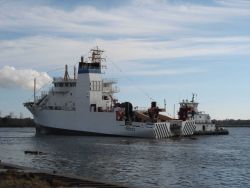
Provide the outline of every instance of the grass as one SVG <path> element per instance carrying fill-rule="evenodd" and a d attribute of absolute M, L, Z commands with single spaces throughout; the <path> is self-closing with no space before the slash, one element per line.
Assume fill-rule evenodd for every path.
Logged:
<path fill-rule="evenodd" d="M 49 180 L 43 179 L 38 175 L 37 175 L 34 173 L 19 172 L 15 170 L 9 170 L 5 172 L 0 172 L 0 188 L 42 188 L 61 187 L 67 187 L 68 185 L 67 183 L 57 180 Z"/>

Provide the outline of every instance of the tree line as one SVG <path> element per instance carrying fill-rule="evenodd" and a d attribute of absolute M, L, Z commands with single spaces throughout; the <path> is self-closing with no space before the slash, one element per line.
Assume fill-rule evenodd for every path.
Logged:
<path fill-rule="evenodd" d="M 33 127 L 35 125 L 33 119 L 29 118 L 22 118 L 24 119 L 18 118 L 12 118 L 8 116 L 0 118 L 0 127 Z"/>
<path fill-rule="evenodd" d="M 250 126 L 250 120 L 246 120 L 236 119 L 238 120 L 232 119 L 228 119 L 224 120 L 212 120 L 213 123 L 219 126 L 245 126 L 243 127 L 247 126 L 246 127 Z"/>

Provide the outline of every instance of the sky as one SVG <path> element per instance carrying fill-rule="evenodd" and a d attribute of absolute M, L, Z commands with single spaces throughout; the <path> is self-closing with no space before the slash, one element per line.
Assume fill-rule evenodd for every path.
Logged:
<path fill-rule="evenodd" d="M 97 46 L 105 51 L 107 69 L 104 76 L 118 79 L 118 86 L 121 92 L 116 95 L 120 102 L 129 101 L 135 106 L 145 107 L 150 106 L 150 101 L 155 100 L 161 108 L 164 104 L 164 98 L 166 101 L 168 114 L 174 116 L 178 110 L 178 103 L 184 99 L 191 99 L 193 93 L 197 94 L 196 100 L 200 103 L 199 110 L 209 113 L 212 119 L 250 119 L 250 73 L 250 1 L 246 0 L 131 0 L 124 1 L 116 0 L 35 0 L 0 0 L 0 116 L 4 116 L 13 113 L 17 116 L 31 117 L 30 113 L 23 106 L 24 102 L 32 100 L 33 94 L 33 79 L 36 78 L 38 88 L 46 89 L 53 77 L 62 76 L 65 64 L 69 64 L 71 76 L 73 72 L 72 68 L 80 59 L 81 55 L 87 57 L 90 49 Z"/>

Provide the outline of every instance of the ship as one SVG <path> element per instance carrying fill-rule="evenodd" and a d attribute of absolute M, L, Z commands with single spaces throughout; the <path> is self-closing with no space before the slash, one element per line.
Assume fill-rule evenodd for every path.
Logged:
<path fill-rule="evenodd" d="M 197 129 L 196 123 L 194 117 L 189 117 L 189 111 L 187 111 L 187 119 L 182 114 L 178 120 L 162 114 L 167 108 L 159 108 L 154 100 L 147 109 L 142 109 L 133 106 L 131 102 L 126 101 L 120 102 L 114 95 L 120 91 L 117 85 L 117 79 L 103 78 L 103 69 L 107 68 L 104 64 L 105 60 L 103 56 L 104 51 L 97 47 L 90 50 L 90 57 L 84 58 L 82 55 L 78 64 L 78 69 L 74 68 L 74 75 L 72 79 L 69 75 L 67 65 L 65 65 L 64 77 L 57 77 L 53 78 L 52 87 L 48 92 L 41 92 L 40 97 L 36 96 L 35 81 L 34 84 L 34 101 L 24 102 L 24 106 L 32 113 L 34 121 L 36 125 L 36 132 L 39 134 L 60 134 L 83 135 L 123 136 L 128 137 L 153 138 L 165 138 L 185 136 L 189 136 L 193 135 Z"/>
<path fill-rule="evenodd" d="M 197 96 L 194 92 L 192 95 L 192 99 L 190 100 L 186 99 L 179 103 L 180 105 L 179 111 L 178 114 L 178 119 L 182 120 L 183 121 L 193 120 L 195 123 L 195 131 L 192 133 L 195 135 L 225 135 L 229 134 L 228 130 L 221 127 L 216 126 L 212 121 L 210 115 L 202 111 L 199 111 L 198 108 L 199 103 L 196 101 L 195 100 L 195 96 Z"/>

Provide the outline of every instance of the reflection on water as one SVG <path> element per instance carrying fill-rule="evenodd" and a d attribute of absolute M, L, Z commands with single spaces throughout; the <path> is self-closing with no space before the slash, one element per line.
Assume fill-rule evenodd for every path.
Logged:
<path fill-rule="evenodd" d="M 35 136 L 35 130 L 32 128 L 0 128 L 0 160 L 8 162 L 40 169 L 55 170 L 60 172 L 80 175 L 87 178 L 96 179 L 102 181 L 117 182 L 136 187 L 241 187 L 250 187 L 250 147 L 249 143 L 250 139 L 250 128 L 229 128 L 230 135 L 222 136 L 211 136 L 197 137 L 197 139 L 184 138 L 175 140 L 165 139 L 160 140 L 110 137 L 61 136 L 53 136 L 49 135 Z M 37 150 L 46 153 L 45 155 L 32 155 L 24 154 L 24 150 Z"/>

